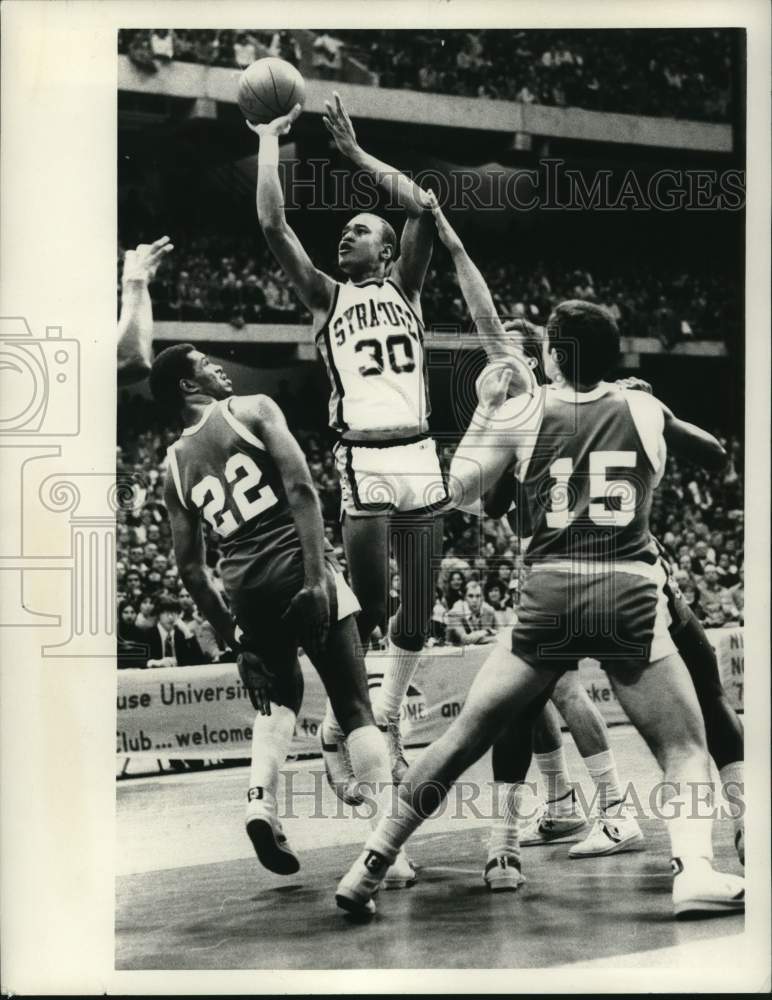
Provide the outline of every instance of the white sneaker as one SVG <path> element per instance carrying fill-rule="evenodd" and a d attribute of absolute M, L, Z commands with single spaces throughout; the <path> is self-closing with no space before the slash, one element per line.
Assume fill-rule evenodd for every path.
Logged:
<path fill-rule="evenodd" d="M 690 860 L 685 866 L 679 858 L 672 858 L 671 863 L 674 872 L 673 893 L 673 906 L 676 917 L 682 917 L 713 913 L 713 914 L 745 912 L 745 883 L 743 878 L 714 870 L 707 859 Z"/>
<path fill-rule="evenodd" d="M 383 732 L 387 742 L 391 765 L 392 779 L 395 784 L 399 784 L 403 779 L 409 765 L 405 759 L 399 717 L 386 717 L 385 721 L 378 721 L 378 728 Z"/>
<path fill-rule="evenodd" d="M 327 781 L 337 797 L 347 804 L 354 806 L 361 805 L 364 801 L 358 790 L 358 786 L 351 762 L 347 744 L 346 738 L 337 738 L 326 729 L 323 722 L 320 728 L 320 738 L 322 754 Z"/>
<path fill-rule="evenodd" d="M 527 881 L 520 870 L 520 860 L 516 855 L 503 851 L 489 857 L 483 873 L 483 878 L 489 890 L 493 892 L 510 891 L 515 891 Z"/>
<path fill-rule="evenodd" d="M 251 788 L 248 793 L 248 800 L 246 816 L 246 831 L 252 843 L 260 863 L 269 870 L 279 875 L 290 875 L 296 873 L 300 867 L 299 859 L 289 845 L 277 815 L 275 803 L 271 794 L 264 797 L 263 788 Z"/>
<path fill-rule="evenodd" d="M 394 862 L 389 868 L 383 880 L 383 889 L 388 890 L 401 889 L 411 887 L 416 883 L 417 879 L 416 870 L 402 848 Z"/>
<path fill-rule="evenodd" d="M 571 797 L 573 808 L 569 814 L 563 814 L 556 812 L 550 803 L 546 804 L 542 813 L 538 818 L 522 830 L 519 837 L 520 847 L 542 845 L 554 842 L 563 842 L 571 835 L 584 829 L 587 824 L 587 820 L 578 810 L 575 799 L 575 794 L 572 790 Z"/>
<path fill-rule="evenodd" d="M 568 854 L 570 858 L 577 858 L 606 856 L 626 852 L 643 850 L 645 845 L 643 835 L 635 818 L 626 814 L 623 807 L 611 807 L 611 812 L 602 812 L 596 819 L 587 837 L 570 848 Z M 618 810 L 617 815 L 613 813 Z"/>
<path fill-rule="evenodd" d="M 354 863 L 338 885 L 335 896 L 337 906 L 358 916 L 373 915 L 376 911 L 373 898 L 378 891 L 389 867 L 387 859 L 377 852 L 365 850 Z"/>

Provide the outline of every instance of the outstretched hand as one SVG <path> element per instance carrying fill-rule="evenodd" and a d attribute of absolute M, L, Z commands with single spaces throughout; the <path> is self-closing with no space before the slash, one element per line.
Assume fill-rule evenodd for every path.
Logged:
<path fill-rule="evenodd" d="M 442 242 L 448 249 L 451 253 L 458 250 L 463 250 L 463 244 L 460 238 L 445 216 L 434 192 L 430 190 L 425 192 L 425 197 L 426 205 L 433 214 L 439 237 Z"/>
<path fill-rule="evenodd" d="M 122 278 L 122 282 L 135 281 L 147 281 L 153 278 L 162 259 L 175 248 L 168 236 L 164 236 L 150 244 L 139 244 L 136 249 L 125 251 Z"/>
<path fill-rule="evenodd" d="M 351 156 L 358 146 L 355 131 L 349 115 L 344 106 L 338 92 L 334 90 L 333 94 L 335 102 L 334 108 L 330 101 L 325 101 L 326 113 L 322 119 L 326 127 L 331 134 L 339 150 L 346 156 Z"/>
<path fill-rule="evenodd" d="M 507 399 L 508 391 L 514 372 L 512 366 L 505 362 L 495 362 L 486 366 L 479 376 L 476 383 L 479 405 L 483 410 L 496 411 L 501 407 Z"/>
<path fill-rule="evenodd" d="M 636 390 L 645 392 L 649 394 L 653 394 L 653 390 L 650 383 L 640 378 L 633 376 L 625 378 L 617 379 L 615 384 L 630 390 Z"/>
<path fill-rule="evenodd" d="M 289 133 L 292 126 L 299 116 L 302 110 L 302 106 L 298 103 L 286 114 L 275 119 L 268 123 L 263 123 L 255 124 L 246 120 L 246 124 L 249 129 L 256 134 L 261 137 L 265 135 L 282 136 Z"/>

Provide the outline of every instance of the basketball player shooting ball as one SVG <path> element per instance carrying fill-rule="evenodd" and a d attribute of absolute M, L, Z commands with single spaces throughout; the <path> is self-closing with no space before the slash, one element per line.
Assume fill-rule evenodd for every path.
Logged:
<path fill-rule="evenodd" d="M 257 215 L 268 245 L 312 315 L 316 343 L 326 365 L 331 385 L 330 424 L 340 437 L 335 452 L 342 489 L 342 533 L 352 584 L 362 607 L 358 622 L 359 635 L 365 647 L 375 627 L 385 623 L 390 549 L 396 559 L 402 583 L 401 605 L 390 626 L 389 653 L 375 719 L 388 738 L 394 780 L 398 782 L 406 768 L 399 725 L 400 709 L 427 634 L 432 602 L 432 533 L 442 527 L 432 514 L 448 501 L 434 441 L 428 436 L 429 406 L 424 368 L 423 330 L 420 295 L 433 248 L 434 222 L 423 191 L 403 174 L 362 150 L 338 93 L 334 93 L 335 106 L 327 102 L 324 121 L 339 150 L 359 169 L 371 173 L 389 196 L 408 216 L 398 243 L 393 227 L 377 214 L 358 213 L 343 227 L 338 246 L 338 265 L 346 280 L 338 282 L 315 266 L 286 220 L 278 169 L 279 137 L 288 133 L 300 113 L 300 106 L 266 124 L 246 124 L 260 139 L 257 186 Z M 329 772 L 334 747 L 342 748 L 336 765 L 345 769 L 343 735 L 329 708 L 321 732 Z"/>

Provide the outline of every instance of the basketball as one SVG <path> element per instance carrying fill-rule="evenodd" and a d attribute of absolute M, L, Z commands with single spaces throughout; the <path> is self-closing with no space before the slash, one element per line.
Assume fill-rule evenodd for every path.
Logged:
<path fill-rule="evenodd" d="M 305 83 L 300 73 L 290 62 L 274 57 L 266 57 L 253 62 L 240 76 L 238 88 L 238 103 L 241 111 L 247 120 L 254 124 L 266 123 L 289 112 L 296 103 L 303 105 L 305 98 Z"/>

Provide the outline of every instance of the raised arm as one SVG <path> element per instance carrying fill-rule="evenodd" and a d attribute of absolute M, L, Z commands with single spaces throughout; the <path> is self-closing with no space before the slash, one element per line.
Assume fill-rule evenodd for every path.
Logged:
<path fill-rule="evenodd" d="M 171 525 L 175 558 L 181 579 L 201 613 L 209 622 L 228 647 L 235 648 L 235 623 L 219 591 L 215 588 L 205 560 L 205 550 L 201 523 L 197 514 L 184 507 L 179 500 L 172 477 L 168 475 L 166 479 L 164 497 Z"/>
<path fill-rule="evenodd" d="M 300 105 L 296 105 L 290 113 L 267 124 L 254 125 L 249 122 L 245 123 L 260 139 L 258 162 L 256 201 L 258 220 L 269 247 L 292 284 L 303 304 L 314 313 L 326 313 L 331 305 L 334 283 L 330 277 L 315 267 L 295 233 L 285 220 L 284 199 L 278 172 L 279 154 L 279 136 L 287 134 L 300 113 Z"/>
<path fill-rule="evenodd" d="M 500 480 L 504 472 L 517 458 L 519 442 L 532 440 L 539 416 L 538 406 L 534 406 L 536 386 L 531 391 L 509 396 L 513 368 L 506 362 L 498 362 L 485 368 L 477 380 L 478 405 L 465 434 L 452 459 L 449 480 L 449 488 L 452 505 L 464 508 L 484 497 Z"/>
<path fill-rule="evenodd" d="M 664 427 L 663 434 L 667 445 L 675 454 L 690 460 L 711 471 L 719 471 L 726 465 L 728 457 L 726 451 L 715 436 L 696 425 L 676 417 L 670 409 L 660 400 L 664 416 Z M 617 383 L 628 389 L 643 391 L 652 394 L 652 386 L 644 380 L 634 377 L 620 379 Z"/>
<path fill-rule="evenodd" d="M 172 251 L 173 247 L 167 235 L 150 244 L 141 244 L 134 250 L 126 251 L 123 264 L 121 308 L 118 324 L 117 364 L 118 385 L 128 385 L 140 381 L 149 374 L 152 363 L 152 345 L 153 323 L 152 304 L 148 286 L 162 258 Z"/>
<path fill-rule="evenodd" d="M 304 586 L 293 599 L 288 613 L 295 621 L 304 649 L 312 656 L 322 651 L 325 645 L 330 622 L 330 611 L 326 580 L 324 527 L 319 499 L 303 452 L 288 428 L 280 408 L 267 396 L 234 397 L 232 403 L 235 416 L 260 438 L 278 469 L 292 514 L 301 547 L 304 571 Z"/>
<path fill-rule="evenodd" d="M 334 105 L 325 101 L 326 113 L 322 118 L 338 148 L 359 169 L 368 172 L 388 195 L 388 204 L 404 210 L 408 215 L 400 240 L 400 252 L 390 277 L 396 281 L 411 300 L 411 305 L 416 305 L 431 258 L 434 238 L 434 230 L 428 209 L 427 194 L 407 176 L 393 166 L 366 152 L 357 141 L 353 125 L 338 93 L 334 92 Z"/>

